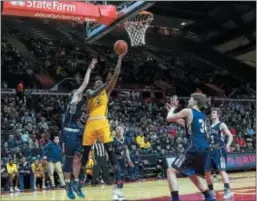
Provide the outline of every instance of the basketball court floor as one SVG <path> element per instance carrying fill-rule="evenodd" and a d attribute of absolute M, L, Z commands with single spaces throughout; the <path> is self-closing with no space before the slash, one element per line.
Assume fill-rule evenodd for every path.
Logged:
<path fill-rule="evenodd" d="M 146 181 L 142 180 L 137 182 L 125 184 L 124 191 L 125 196 L 126 200 L 145 201 L 170 201 L 170 194 L 167 183 L 167 180 L 162 180 Z M 244 172 L 242 173 L 234 173 L 230 174 L 231 182 L 231 187 L 235 197 L 231 200 L 238 201 L 256 201 L 256 172 Z M 28 192 L 13 194 L 7 194 L 1 195 L 1 200 L 6 201 L 14 200 L 21 201 L 32 201 L 48 200 L 52 201 L 63 200 L 69 200 L 66 196 L 65 190 L 62 189 L 58 190 L 52 190 L 44 191 Z M 86 198 L 83 200 L 92 201 L 98 200 L 101 201 L 108 200 L 112 200 L 112 186 L 106 186 L 102 186 L 92 187 L 87 187 L 83 189 L 86 194 Z M 198 201 L 203 200 L 202 196 L 186 177 L 179 179 L 180 192 L 182 200 L 187 201 Z M 223 201 L 223 184 L 219 181 L 214 183 L 215 188 L 217 191 L 217 201 Z M 81 200 L 83 199 L 75 199 L 77 200 Z"/>

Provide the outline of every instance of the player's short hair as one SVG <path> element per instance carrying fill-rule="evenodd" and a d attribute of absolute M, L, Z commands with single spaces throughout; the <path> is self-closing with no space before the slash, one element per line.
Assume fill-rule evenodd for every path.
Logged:
<path fill-rule="evenodd" d="M 218 108 L 212 108 L 211 111 L 216 111 L 219 116 L 223 115 L 222 114 L 221 110 Z"/>
<path fill-rule="evenodd" d="M 190 95 L 192 96 L 191 97 L 196 101 L 197 101 L 197 105 L 199 108 L 200 109 L 204 107 L 207 103 L 207 98 L 205 94 L 199 93 L 194 93 Z"/>

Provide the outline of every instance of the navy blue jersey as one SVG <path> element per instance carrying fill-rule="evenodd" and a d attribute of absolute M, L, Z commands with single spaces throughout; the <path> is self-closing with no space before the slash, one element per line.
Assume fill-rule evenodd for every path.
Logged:
<path fill-rule="evenodd" d="M 82 106 L 83 102 L 81 101 L 80 100 L 77 104 L 71 103 L 74 93 L 71 93 L 69 99 L 69 100 L 64 116 L 63 123 L 63 127 L 74 128 L 79 128 L 78 124 L 77 124 L 83 112 L 82 110 Z"/>
<path fill-rule="evenodd" d="M 126 157 L 126 150 L 129 143 L 128 142 L 127 138 L 124 137 L 123 139 L 119 139 L 115 137 L 113 143 L 114 152 L 118 160 L 119 159 L 125 159 Z"/>
<path fill-rule="evenodd" d="M 193 119 L 191 125 L 191 133 L 190 137 L 191 141 L 191 145 L 189 145 L 189 150 L 194 151 L 200 151 L 200 152 L 208 149 L 209 145 L 208 142 L 206 124 L 205 119 L 206 121 L 206 115 L 203 113 L 199 111 L 192 109 Z"/>
<path fill-rule="evenodd" d="M 209 144 L 213 146 L 224 147 L 225 145 L 225 137 L 220 127 L 221 127 L 222 122 L 218 122 L 215 124 L 211 125 L 208 131 L 209 139 Z"/>

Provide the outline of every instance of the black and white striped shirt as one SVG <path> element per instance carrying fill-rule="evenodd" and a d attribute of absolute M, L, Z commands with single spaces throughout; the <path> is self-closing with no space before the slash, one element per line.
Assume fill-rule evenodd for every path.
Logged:
<path fill-rule="evenodd" d="M 97 141 L 96 140 L 95 144 L 93 144 L 92 148 L 94 151 L 94 153 L 95 157 L 99 156 L 100 157 L 104 157 L 105 155 L 105 151 L 104 146 L 101 142 Z"/>

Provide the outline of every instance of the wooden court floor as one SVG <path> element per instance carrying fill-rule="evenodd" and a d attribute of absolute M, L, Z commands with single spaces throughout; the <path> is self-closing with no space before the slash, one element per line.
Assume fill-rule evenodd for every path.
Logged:
<path fill-rule="evenodd" d="M 162 180 L 146 181 L 142 180 L 137 182 L 125 184 L 124 187 L 124 193 L 126 200 L 162 201 L 166 201 L 170 200 L 170 194 L 166 180 Z M 256 172 L 252 172 L 234 173 L 230 174 L 232 191 L 234 192 L 234 201 L 249 201 L 256 200 Z M 66 196 L 65 190 L 61 189 L 59 190 L 50 190 L 44 191 L 28 192 L 13 194 L 7 194 L 1 195 L 1 200 L 6 201 L 12 200 L 23 201 L 21 200 L 27 201 L 34 200 L 32 201 L 48 200 L 52 201 L 63 200 L 69 200 Z M 92 201 L 97 200 L 101 201 L 106 200 L 112 200 L 112 186 L 106 186 L 102 185 L 104 186 L 88 187 L 82 188 L 86 194 L 86 198 L 83 200 Z M 187 201 L 196 201 L 203 200 L 202 196 L 187 178 L 180 178 L 179 183 L 181 199 Z M 214 186 L 217 192 L 217 201 L 223 200 L 223 185 L 220 181 L 214 182 Z M 75 200 L 82 200 L 78 198 Z"/>

